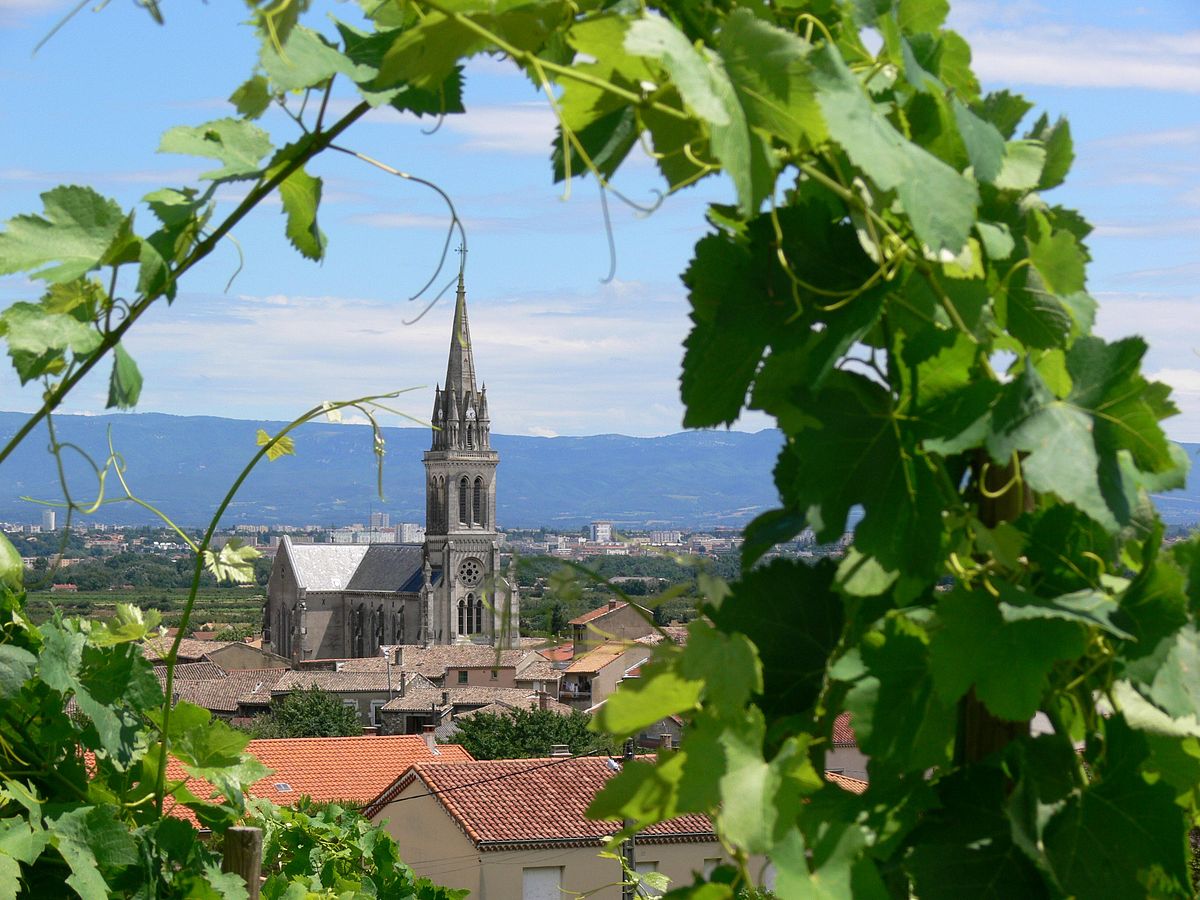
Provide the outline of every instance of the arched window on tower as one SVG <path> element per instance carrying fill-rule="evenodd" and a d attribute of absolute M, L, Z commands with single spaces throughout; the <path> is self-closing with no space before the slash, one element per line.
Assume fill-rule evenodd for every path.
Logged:
<path fill-rule="evenodd" d="M 457 634 L 467 634 L 467 623 L 466 619 L 467 613 L 467 605 L 465 600 L 460 600 L 458 604 L 458 625 Z"/>
<path fill-rule="evenodd" d="M 439 484 L 439 506 L 438 529 L 444 533 L 448 528 L 448 489 L 446 480 L 444 476 L 439 476 L 438 480 Z"/>
<path fill-rule="evenodd" d="M 460 479 L 458 492 L 459 520 L 460 524 L 469 524 L 468 513 L 468 496 L 470 488 L 468 477 L 464 476 Z"/>
<path fill-rule="evenodd" d="M 475 612 L 474 618 L 475 622 L 475 633 L 481 633 L 484 631 L 483 624 L 483 601 L 481 596 L 475 600 L 474 606 Z"/>
<path fill-rule="evenodd" d="M 483 481 L 482 477 L 476 477 L 474 482 L 473 491 L 473 524 L 481 526 L 486 525 L 484 518 L 484 500 Z"/>

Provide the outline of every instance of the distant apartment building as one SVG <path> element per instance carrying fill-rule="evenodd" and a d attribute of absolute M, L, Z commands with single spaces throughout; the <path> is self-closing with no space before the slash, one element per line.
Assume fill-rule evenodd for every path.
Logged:
<path fill-rule="evenodd" d="M 679 531 L 655 530 L 650 533 L 650 543 L 654 545 L 675 545 L 682 543 L 682 533 Z"/>
<path fill-rule="evenodd" d="M 52 532 L 56 531 L 56 511 L 52 509 L 45 509 L 41 515 L 41 528 L 43 532 Z"/>
<path fill-rule="evenodd" d="M 425 539 L 425 529 L 422 525 L 415 523 L 401 523 L 396 526 L 395 534 L 397 543 L 422 543 Z"/>
<path fill-rule="evenodd" d="M 370 515 L 370 528 L 373 530 L 389 528 L 390 523 L 390 515 L 385 512 L 372 512 Z"/>
<path fill-rule="evenodd" d="M 590 541 L 594 543 L 610 543 L 613 538 L 613 534 L 612 523 L 608 521 L 594 521 L 588 527 L 588 536 Z"/>

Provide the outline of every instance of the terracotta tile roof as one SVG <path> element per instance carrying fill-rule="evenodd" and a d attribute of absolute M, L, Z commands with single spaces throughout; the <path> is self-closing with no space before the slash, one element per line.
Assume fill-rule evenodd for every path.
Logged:
<path fill-rule="evenodd" d="M 621 641 L 607 641 L 598 647 L 583 655 L 574 659 L 563 671 L 570 674 L 583 673 L 594 673 L 618 660 L 626 651 L 631 649 L 630 645 Z M 645 649 L 645 660 L 650 657 L 650 649 Z"/>
<path fill-rule="evenodd" d="M 343 801 L 364 804 L 376 797 L 409 768 L 419 763 L 435 768 L 439 762 L 460 763 L 472 761 L 472 756 L 459 744 L 444 744 L 431 751 L 421 735 L 285 739 L 259 739 L 250 741 L 246 749 L 273 773 L 248 787 L 248 794 L 288 807 L 305 795 L 322 802 Z M 211 785 L 193 778 L 188 785 L 199 797 L 207 797 L 213 792 Z M 172 758 L 168 764 L 167 778 L 174 779 L 186 778 L 182 765 Z M 177 807 L 173 814 L 195 821 L 187 808 Z M 280 784 L 288 786 L 292 790 L 280 790 Z"/>
<path fill-rule="evenodd" d="M 222 678 L 226 675 L 225 671 L 211 661 L 206 661 L 188 663 L 179 662 L 174 666 L 175 679 L 184 679 L 198 680 Z M 161 682 L 165 678 L 166 664 L 154 664 L 155 674 L 159 676 Z"/>
<path fill-rule="evenodd" d="M 323 690 L 334 693 L 355 692 L 371 692 L 388 693 L 388 676 L 384 668 L 375 671 L 348 670 L 336 671 L 309 670 L 305 671 L 282 670 L 282 675 L 273 687 L 273 693 L 284 693 L 316 686 Z M 393 668 L 391 674 L 392 691 L 398 690 L 400 677 L 405 673 Z"/>
<path fill-rule="evenodd" d="M 540 699 L 536 694 L 532 694 L 517 703 L 510 700 L 498 700 L 485 706 L 470 710 L 456 717 L 460 719 L 470 717 L 477 714 L 502 715 L 510 715 L 514 709 L 524 709 L 535 710 L 540 708 Z M 546 709 L 562 715 L 569 715 L 576 710 L 569 705 L 548 697 L 546 701 Z"/>
<path fill-rule="evenodd" d="M 636 642 L 652 646 L 656 646 L 666 640 L 680 646 L 686 646 L 688 637 L 687 627 L 683 625 L 668 625 L 661 626 L 663 634 L 655 630 L 649 634 L 636 638 Z"/>
<path fill-rule="evenodd" d="M 238 670 L 232 671 L 217 679 L 174 679 L 173 691 L 179 698 L 203 707 L 213 712 L 230 714 L 236 712 L 242 696 L 266 692 L 268 697 L 271 688 L 287 670 L 277 669 L 261 669 L 257 670 Z M 165 687 L 165 671 L 160 677 L 160 683 Z"/>
<path fill-rule="evenodd" d="M 532 681 L 536 680 L 547 681 L 558 681 L 561 677 L 561 670 L 555 668 L 546 660 L 535 654 L 532 659 L 525 663 L 518 671 L 516 677 L 518 681 Z"/>
<path fill-rule="evenodd" d="M 554 646 L 541 648 L 536 651 L 539 655 L 552 663 L 557 662 L 566 662 L 572 659 L 574 650 L 573 642 L 565 642 Z"/>
<path fill-rule="evenodd" d="M 385 711 L 419 711 L 428 710 L 431 704 L 440 709 L 448 705 L 453 707 L 472 706 L 483 706 L 499 702 L 515 706 L 524 706 L 532 697 L 534 705 L 538 703 L 536 693 L 524 688 L 491 687 L 485 686 L 464 686 L 444 688 L 429 687 L 425 689 L 407 690 L 404 697 L 396 696 L 381 708 Z M 443 699 L 447 694 L 449 703 L 445 703 Z"/>
<path fill-rule="evenodd" d="M 569 625 L 584 625 L 600 618 L 607 614 L 621 609 L 628 606 L 628 602 L 618 601 L 612 604 L 607 604 L 570 620 Z"/>
<path fill-rule="evenodd" d="M 833 727 L 832 742 L 834 746 L 857 746 L 856 736 L 850 724 L 850 712 L 842 712 L 835 719 Z"/>
<path fill-rule="evenodd" d="M 415 671 L 430 679 L 439 680 L 443 677 L 447 668 L 517 668 L 533 651 L 521 649 L 498 651 L 492 647 L 477 645 L 423 647 L 414 645 L 393 646 L 393 667 L 399 666 L 407 671 Z M 307 672 L 340 664 L 341 671 L 384 672 L 388 662 L 381 656 L 338 660 L 313 660 L 303 667 Z"/>
<path fill-rule="evenodd" d="M 868 788 L 868 783 L 862 780 L 827 771 L 825 775 L 828 782 L 849 792 L 856 794 L 863 794 Z"/>
<path fill-rule="evenodd" d="M 226 646 L 234 642 L 212 641 L 203 641 L 190 638 L 182 638 L 176 658 L 178 662 L 198 662 L 203 660 L 208 653 Z M 148 639 L 142 643 L 143 653 L 147 658 L 156 659 L 163 659 L 170 651 L 174 638 L 170 637 L 156 637 Z"/>
<path fill-rule="evenodd" d="M 565 844 L 594 845 L 621 828 L 619 821 L 593 821 L 584 814 L 594 795 L 614 773 L 606 758 L 583 757 L 577 758 L 472 761 L 467 763 L 419 764 L 369 804 L 363 812 L 371 818 L 417 778 L 430 791 L 469 839 L 482 850 L 508 849 L 513 845 Z M 652 826 L 637 836 L 640 843 L 716 840 L 708 816 L 689 814 Z"/>

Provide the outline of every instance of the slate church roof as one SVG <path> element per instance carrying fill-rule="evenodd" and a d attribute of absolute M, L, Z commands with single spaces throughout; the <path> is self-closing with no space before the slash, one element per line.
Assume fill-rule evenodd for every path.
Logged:
<path fill-rule="evenodd" d="M 418 592 L 423 584 L 423 544 L 294 544 L 285 536 L 281 544 L 291 562 L 299 587 L 309 592 Z M 441 572 L 435 572 L 432 580 L 435 585 Z"/>

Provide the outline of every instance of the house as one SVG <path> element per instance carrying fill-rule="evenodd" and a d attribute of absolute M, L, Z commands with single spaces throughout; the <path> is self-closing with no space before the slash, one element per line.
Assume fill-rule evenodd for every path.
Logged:
<path fill-rule="evenodd" d="M 479 710 L 497 705 L 509 708 L 550 708 L 562 712 L 570 712 L 571 708 L 550 697 L 546 692 L 535 692 L 520 688 L 455 686 L 444 688 L 414 688 L 392 699 L 379 710 L 380 734 L 420 734 L 427 725 L 439 729 L 439 736 L 451 735 L 456 729 L 446 727 L 452 720 Z"/>
<path fill-rule="evenodd" d="M 826 752 L 825 767 L 829 772 L 864 780 L 868 777 L 867 766 L 868 760 L 865 754 L 858 747 L 855 734 L 851 726 L 849 712 L 843 712 L 835 718 L 830 749 Z"/>
<path fill-rule="evenodd" d="M 652 649 L 637 643 L 632 644 L 614 640 L 606 642 L 587 653 L 574 659 L 562 672 L 563 676 L 558 698 L 581 710 L 589 710 L 605 701 L 624 677 L 651 657 Z"/>
<path fill-rule="evenodd" d="M 208 652 L 205 656 L 227 671 L 245 669 L 265 669 L 269 668 L 282 669 L 291 668 L 291 662 L 283 657 L 245 642 L 222 642 L 222 645 Z"/>
<path fill-rule="evenodd" d="M 258 739 L 249 742 L 245 750 L 271 770 L 271 774 L 249 786 L 247 795 L 267 800 L 289 807 L 305 795 L 319 802 L 338 802 L 361 806 L 376 798 L 407 770 L 416 764 L 435 765 L 440 762 L 468 763 L 473 757 L 458 744 L 435 744 L 431 735 L 416 735 L 316 738 Z M 181 763 L 172 757 L 168 761 L 167 778 L 180 781 L 188 776 Z M 188 786 L 199 797 L 210 797 L 214 789 L 209 784 L 193 777 Z M 191 819 L 185 807 L 176 807 L 177 814 Z"/>
<path fill-rule="evenodd" d="M 615 763 L 603 757 L 547 758 L 415 765 L 364 808 L 363 814 L 386 829 L 398 842 L 401 858 L 417 872 L 447 887 L 470 890 L 472 898 L 561 898 L 573 892 L 587 892 L 597 900 L 618 900 L 619 863 L 597 856 L 606 838 L 621 828 L 620 822 L 589 820 L 585 809 L 614 771 Z M 636 837 L 638 870 L 663 872 L 676 885 L 690 883 L 693 872 L 705 871 L 727 859 L 707 816 L 687 814 L 649 828 Z"/>
<path fill-rule="evenodd" d="M 282 669 L 250 669 L 225 672 L 211 663 L 177 664 L 172 687 L 174 702 L 183 700 L 207 709 L 216 716 L 225 719 L 242 718 L 264 710 L 243 708 L 243 699 L 255 694 L 269 696 L 274 686 L 288 670 Z M 155 670 L 165 690 L 165 666 L 156 666 Z M 211 667 L 221 673 L 218 677 L 209 677 L 207 667 Z"/>
<path fill-rule="evenodd" d="M 573 619 L 569 623 L 571 627 L 575 652 L 581 654 L 607 641 L 630 641 L 649 634 L 654 631 L 652 614 L 648 609 L 629 603 L 610 599 L 607 604 Z"/>
<path fill-rule="evenodd" d="M 285 671 L 271 689 L 272 698 L 278 698 L 298 690 L 306 690 L 314 687 L 339 696 L 344 705 L 353 707 L 359 715 L 360 722 L 365 726 L 379 726 L 379 710 L 393 698 L 407 691 L 412 692 L 422 689 L 433 690 L 434 686 L 422 676 L 414 672 L 406 672 L 395 667 L 387 668 L 382 667 L 372 670 L 344 670 L 332 671 L 323 670 Z"/>

